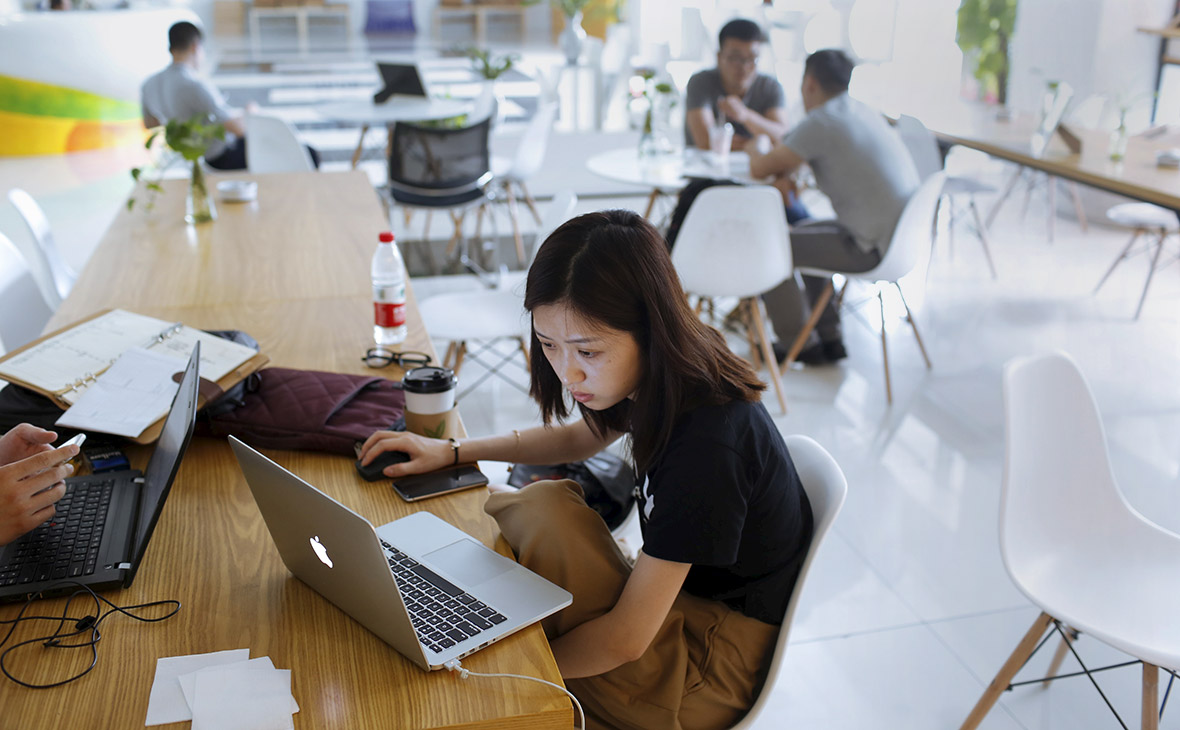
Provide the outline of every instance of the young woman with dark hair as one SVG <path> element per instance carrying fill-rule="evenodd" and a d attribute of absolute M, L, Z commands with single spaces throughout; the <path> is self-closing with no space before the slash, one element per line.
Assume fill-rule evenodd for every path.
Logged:
<path fill-rule="evenodd" d="M 542 622 L 562 675 L 584 705 L 593 728 L 728 728 L 746 712 L 760 687 L 812 529 L 811 510 L 781 436 L 759 400 L 764 386 L 746 362 L 731 353 L 719 332 L 701 323 L 688 305 L 661 235 L 639 216 L 626 210 L 585 214 L 562 225 L 541 246 L 527 277 L 525 307 L 532 314 L 531 393 L 539 405 L 545 426 L 500 436 L 459 440 L 458 445 L 405 433 L 377 432 L 363 446 L 364 463 L 387 449 L 406 452 L 411 460 L 385 469 L 390 477 L 439 469 L 458 461 L 492 460 L 525 463 L 555 463 L 588 458 L 625 435 L 636 471 L 644 546 L 633 567 L 625 561 L 607 528 L 573 482 L 540 482 L 518 491 L 492 494 L 485 507 L 523 564 L 573 593 L 573 605 Z M 570 421 L 574 406 L 566 401 L 567 392 L 582 418 Z"/>

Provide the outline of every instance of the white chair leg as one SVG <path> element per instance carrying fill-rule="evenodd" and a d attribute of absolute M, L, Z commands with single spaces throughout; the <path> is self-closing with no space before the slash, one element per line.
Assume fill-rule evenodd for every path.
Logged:
<path fill-rule="evenodd" d="M 904 297 L 904 294 L 899 283 L 894 282 L 906 312 L 907 319 L 912 329 L 922 355 L 926 364 L 927 370 L 932 369 L 932 363 L 929 357 L 921 337 L 914 317 Z"/>
<path fill-rule="evenodd" d="M 1145 284 L 1133 319 L 1137 320 L 1139 317 L 1148 292 L 1149 287 L 1157 267 L 1159 259 L 1163 249 L 1166 237 L 1166 233 L 1161 231 L 1156 246 L 1156 250 L 1153 256 Z"/>
<path fill-rule="evenodd" d="M 1146 230 L 1142 228 L 1136 228 L 1129 241 L 1101 278 L 1093 290 L 1092 295 L 1097 293 L 1114 270 L 1128 255 L 1130 250 L 1139 238 Z"/>
<path fill-rule="evenodd" d="M 993 279 L 998 278 L 994 262 L 991 256 L 987 230 L 983 224 L 975 201 L 974 194 L 969 195 L 969 205 L 976 227 L 978 236 L 980 241 Z"/>
<path fill-rule="evenodd" d="M 885 319 L 885 309 L 882 289 L 878 289 L 878 296 L 881 318 L 881 341 L 883 358 L 885 385 L 888 404 L 892 404 L 891 385 L 890 375 L 888 362 L 887 339 Z"/>

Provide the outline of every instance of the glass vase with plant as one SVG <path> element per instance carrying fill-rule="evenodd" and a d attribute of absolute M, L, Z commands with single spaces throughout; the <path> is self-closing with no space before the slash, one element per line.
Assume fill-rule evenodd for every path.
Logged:
<path fill-rule="evenodd" d="M 639 95 L 644 107 L 638 154 L 642 157 L 673 153 L 675 149 L 670 133 L 672 111 L 677 106 L 678 98 L 675 87 L 668 81 L 656 81 L 654 69 L 641 69 L 637 72 L 643 83 L 642 90 Z"/>
<path fill-rule="evenodd" d="M 957 29 L 956 42 L 965 55 L 974 59 L 974 76 L 981 84 L 982 97 L 995 100 L 1002 108 L 1007 106 L 1009 67 L 1009 43 L 1015 27 L 1017 0 L 962 0 L 957 15 Z"/>
<path fill-rule="evenodd" d="M 200 160 L 211 142 L 225 139 L 225 129 L 221 124 L 208 122 L 207 118 L 197 116 L 187 120 L 170 120 L 164 126 L 153 129 L 145 144 L 146 149 L 151 150 L 154 143 L 162 136 L 165 147 L 173 153 L 151 181 L 143 176 L 144 168 L 134 167 L 131 172 L 133 179 L 139 181 L 142 177 L 149 196 L 146 206 L 149 210 L 153 207 L 155 196 L 162 191 L 160 181 L 167 170 L 182 159 L 191 166 L 185 221 L 192 224 L 206 223 L 216 219 L 216 213 Z M 128 211 L 134 207 L 136 199 L 132 196 L 127 202 Z"/>
<path fill-rule="evenodd" d="M 519 58 L 518 54 L 512 53 L 500 55 L 494 54 L 490 49 L 481 49 L 477 47 L 470 47 L 464 52 L 472 62 L 472 67 L 484 79 L 493 81 L 512 68 Z"/>

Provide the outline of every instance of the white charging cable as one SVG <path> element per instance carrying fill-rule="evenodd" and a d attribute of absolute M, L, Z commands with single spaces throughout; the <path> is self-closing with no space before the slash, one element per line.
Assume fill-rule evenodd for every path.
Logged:
<path fill-rule="evenodd" d="M 532 681 L 557 689 L 568 696 L 577 710 L 579 722 L 577 726 L 582 730 L 586 729 L 584 712 L 577 698 L 565 688 L 557 684 L 538 678 L 523 675 L 500 673 L 482 673 L 469 670 L 463 667 L 457 658 L 444 663 L 444 667 L 451 671 L 459 674 L 460 678 L 465 680 L 470 676 L 486 678 L 508 678 Z"/>

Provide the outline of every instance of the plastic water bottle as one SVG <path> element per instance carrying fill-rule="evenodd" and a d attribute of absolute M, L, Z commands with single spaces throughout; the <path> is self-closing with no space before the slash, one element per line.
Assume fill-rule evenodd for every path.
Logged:
<path fill-rule="evenodd" d="M 371 273 L 375 316 L 374 339 L 377 346 L 388 346 L 402 343 L 407 338 L 406 313 L 406 286 L 403 262 L 391 232 L 382 232 L 371 263 Z"/>

